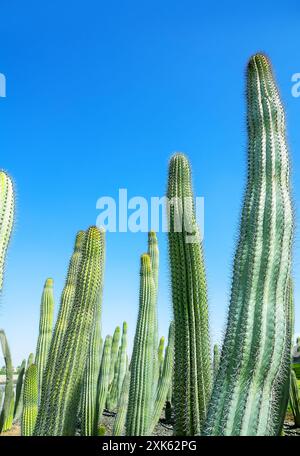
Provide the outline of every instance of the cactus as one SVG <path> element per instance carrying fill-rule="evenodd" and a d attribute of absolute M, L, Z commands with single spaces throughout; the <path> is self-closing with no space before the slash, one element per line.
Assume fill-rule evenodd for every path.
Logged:
<path fill-rule="evenodd" d="M 242 215 L 239 240 L 235 258 L 228 321 L 218 374 L 215 382 L 211 401 L 203 433 L 207 435 L 280 435 L 282 423 L 286 408 L 285 397 L 289 379 L 291 334 L 290 321 L 290 306 L 288 293 L 291 264 L 291 250 L 293 230 L 293 221 L 289 179 L 289 160 L 285 137 L 285 122 L 283 109 L 273 77 L 269 61 L 264 55 L 258 54 L 250 59 L 247 72 L 248 126 L 249 139 L 248 156 L 248 178 Z"/>
<path fill-rule="evenodd" d="M 165 338 L 162 336 L 159 342 L 158 351 L 158 358 L 159 372 L 159 376 L 161 376 L 163 370 L 164 360 L 164 350 Z"/>
<path fill-rule="evenodd" d="M 162 374 L 157 388 L 156 397 L 153 409 L 151 421 L 150 432 L 151 433 L 158 422 L 165 404 L 173 372 L 174 346 L 174 341 L 175 337 L 174 330 L 174 325 L 172 321 L 169 330 L 168 343 L 164 360 Z"/>
<path fill-rule="evenodd" d="M 150 256 L 144 253 L 141 258 L 139 311 L 134 342 L 131 364 L 131 374 L 129 396 L 129 402 L 126 423 L 126 436 L 143 436 L 148 434 L 151 423 L 153 399 L 153 369 L 154 347 L 154 333 L 155 303 L 153 297 L 155 291 L 155 287 L 153 279 Z"/>
<path fill-rule="evenodd" d="M 25 358 L 22 362 L 18 375 L 16 386 L 15 404 L 14 413 L 14 422 L 19 420 L 21 416 L 22 412 L 23 404 L 23 381 L 25 372 L 26 362 Z"/>
<path fill-rule="evenodd" d="M 195 218 L 190 166 L 188 160 L 184 155 L 177 153 L 170 159 L 168 188 L 169 214 L 169 254 L 171 269 L 173 307 L 175 323 L 175 355 L 174 390 L 173 395 L 175 419 L 174 431 L 176 435 L 195 435 L 199 434 L 206 415 L 212 386 L 212 372 L 210 352 L 207 294 L 205 271 L 202 249 L 199 233 Z"/>
<path fill-rule="evenodd" d="M 125 321 L 123 324 L 123 330 L 122 335 L 121 344 L 119 348 L 117 360 L 115 366 L 115 373 L 113 381 L 110 389 L 109 396 L 107 400 L 107 405 L 109 410 L 115 410 L 117 406 L 126 370 L 126 363 L 127 355 L 126 351 L 127 347 L 127 324 Z"/>
<path fill-rule="evenodd" d="M 55 367 L 57 364 L 64 346 L 63 341 L 68 326 L 70 313 L 74 303 L 77 279 L 78 271 L 82 256 L 81 250 L 85 234 L 85 231 L 79 231 L 76 236 L 74 250 L 70 260 L 65 285 L 61 297 L 59 310 L 49 350 L 49 355 L 44 373 L 42 383 L 41 400 L 46 408 L 46 402 L 50 399 L 49 390 L 49 385 L 54 384 L 55 380 Z"/>
<path fill-rule="evenodd" d="M 42 398 L 34 435 L 75 435 L 76 419 L 80 398 L 80 392 L 89 349 L 89 344 L 93 329 L 95 310 L 99 300 L 99 296 L 102 292 L 104 261 L 104 231 L 91 226 L 85 235 L 82 248 L 82 259 L 79 267 L 74 302 L 71 311 L 72 318 L 69 319 L 68 329 L 63 340 L 63 348 L 54 368 L 53 382 L 44 387 L 48 389 L 49 401 L 46 393 Z"/>
<path fill-rule="evenodd" d="M 101 420 L 108 392 L 109 383 L 110 367 L 111 360 L 112 340 L 112 336 L 106 336 L 103 351 L 100 369 L 98 381 L 97 398 L 98 396 L 97 409 L 97 425 L 99 425 Z"/>
<path fill-rule="evenodd" d="M 214 379 L 216 378 L 219 366 L 220 360 L 219 348 L 217 344 L 214 345 L 213 356 L 213 369 Z"/>
<path fill-rule="evenodd" d="M 112 341 L 111 354 L 111 359 L 109 377 L 109 386 L 111 386 L 114 378 L 115 373 L 115 369 L 117 361 L 118 354 L 118 350 L 121 334 L 121 330 L 119 326 L 117 326 L 114 332 Z"/>
<path fill-rule="evenodd" d="M 15 209 L 15 201 L 13 184 L 11 178 L 4 171 L 0 171 L 0 293 L 3 287 L 3 280 L 5 259 L 9 242 L 10 240 L 13 225 Z"/>
<path fill-rule="evenodd" d="M 93 334 L 90 343 L 89 352 L 85 370 L 85 373 L 83 383 L 83 394 L 81 412 L 81 435 L 90 436 L 97 435 L 98 420 L 97 411 L 97 392 L 98 380 L 100 365 L 100 345 L 101 341 L 100 336 L 100 326 L 101 304 L 100 302 L 96 309 Z"/>
<path fill-rule="evenodd" d="M 291 373 L 290 392 L 289 401 L 292 412 L 294 418 L 295 426 L 300 427 L 300 398 L 297 379 L 294 371 L 291 368 Z"/>
<path fill-rule="evenodd" d="M 30 353 L 28 357 L 26 367 L 26 371 L 30 366 L 30 365 L 34 363 L 34 353 Z"/>
<path fill-rule="evenodd" d="M 38 410 L 38 370 L 36 364 L 31 364 L 27 370 L 25 376 L 24 384 L 23 409 L 21 425 L 21 432 L 22 436 L 32 436 L 37 416 Z"/>
<path fill-rule="evenodd" d="M 12 424 L 13 418 L 14 395 L 13 376 L 13 368 L 10 350 L 4 330 L 0 330 L 0 339 L 4 360 L 5 358 L 6 373 L 6 377 L 5 392 L 4 401 L 0 418 L 0 432 L 4 432 L 10 429 Z"/>
<path fill-rule="evenodd" d="M 38 388 L 40 392 L 42 386 L 42 382 L 43 376 L 51 342 L 53 323 L 54 304 L 53 287 L 53 279 L 48 278 L 45 283 L 42 295 L 41 302 L 40 314 L 39 333 L 37 344 L 35 361 L 38 371 Z"/>
<path fill-rule="evenodd" d="M 130 382 L 130 372 L 131 371 L 127 370 L 124 377 L 118 404 L 117 409 L 117 414 L 115 419 L 114 424 L 112 435 L 117 436 L 122 436 L 124 431 L 126 417 L 128 405 L 129 390 Z"/>

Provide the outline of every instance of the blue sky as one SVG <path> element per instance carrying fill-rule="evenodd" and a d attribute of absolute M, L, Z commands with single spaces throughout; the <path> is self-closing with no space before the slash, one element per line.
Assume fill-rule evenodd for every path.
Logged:
<path fill-rule="evenodd" d="M 40 296 L 46 277 L 54 277 L 57 306 L 76 232 L 96 223 L 96 200 L 102 196 L 116 196 L 119 188 L 128 188 L 128 196 L 163 196 L 166 189 L 168 159 L 174 151 L 184 151 L 191 159 L 195 194 L 205 197 L 205 249 L 211 318 L 212 341 L 222 339 L 229 297 L 231 270 L 246 172 L 245 69 L 248 58 L 257 51 L 265 51 L 271 58 L 287 113 L 288 135 L 293 164 L 293 187 L 297 225 L 300 200 L 300 128 L 300 99 L 291 96 L 292 74 L 300 72 L 299 49 L 299 6 L 294 2 L 287 1 L 279 7 L 274 2 L 253 0 L 250 9 L 241 2 L 215 2 L 209 6 L 195 0 L 109 1 L 53 2 L 19 1 L 1 4 L 1 37 L 0 70 L 7 78 L 7 98 L 0 98 L 0 165 L 14 177 L 17 189 L 17 222 L 9 254 L 0 312 L 1 325 L 7 332 L 15 365 L 35 349 L 38 327 Z M 131 338 L 134 334 L 138 303 L 139 257 L 146 248 L 147 236 L 143 233 L 108 233 L 107 238 L 107 254 L 103 312 L 103 333 L 112 333 L 115 326 L 127 319 Z M 159 234 L 161 257 L 159 303 L 160 333 L 166 335 L 171 309 L 166 234 Z M 300 244 L 297 230 L 295 244 L 294 268 L 296 295 L 296 332 L 300 332 Z"/>

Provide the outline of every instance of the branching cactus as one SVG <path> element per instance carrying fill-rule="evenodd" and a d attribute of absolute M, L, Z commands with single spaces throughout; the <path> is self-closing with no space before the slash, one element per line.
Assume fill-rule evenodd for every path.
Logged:
<path fill-rule="evenodd" d="M 153 410 L 150 429 L 150 433 L 152 433 L 154 428 L 159 420 L 164 406 L 165 405 L 168 392 L 171 382 L 173 372 L 174 352 L 175 333 L 174 332 L 174 323 L 172 322 L 169 329 L 168 344 L 165 355 L 163 365 L 162 374 L 158 384 Z"/>
<path fill-rule="evenodd" d="M 38 411 L 38 370 L 36 365 L 32 364 L 27 370 L 25 376 L 24 385 L 23 408 L 21 427 L 21 432 L 22 436 L 32 436 L 35 424 Z"/>
<path fill-rule="evenodd" d="M 154 333 L 155 303 L 153 297 L 155 290 L 150 257 L 147 253 L 141 256 L 139 311 L 134 341 L 131 365 L 131 375 L 129 395 L 129 403 L 126 421 L 126 435 L 131 436 L 142 436 L 149 435 L 149 431 L 151 423 L 153 403 L 153 365 L 154 351 L 157 347 L 154 348 Z"/>
<path fill-rule="evenodd" d="M 76 421 L 80 398 L 80 392 L 89 349 L 89 344 L 93 331 L 95 310 L 99 300 L 99 293 L 102 293 L 104 265 L 104 232 L 95 227 L 90 227 L 85 235 L 82 248 L 82 259 L 79 267 L 74 302 L 71 311 L 72 318 L 69 319 L 68 329 L 63 340 L 63 349 L 56 363 L 53 381 L 48 387 L 49 401 L 46 394 L 42 398 L 34 435 L 75 435 Z"/>
<path fill-rule="evenodd" d="M 43 406 L 46 407 L 46 402 L 50 399 L 49 388 L 55 381 L 55 367 L 59 360 L 61 351 L 65 349 L 63 343 L 69 320 L 69 316 L 74 303 L 77 280 L 78 271 L 82 256 L 81 251 L 85 234 L 85 231 L 79 231 L 76 236 L 74 250 L 70 260 L 65 285 L 61 297 L 60 306 L 49 350 L 49 355 L 44 373 L 42 384 L 41 401 L 43 402 Z"/>
<path fill-rule="evenodd" d="M 291 251 L 293 232 L 293 220 L 290 190 L 289 167 L 289 160 L 285 136 L 285 115 L 273 77 L 270 63 L 264 55 L 258 54 L 250 59 L 247 72 L 248 128 L 249 139 L 248 154 L 248 176 L 241 221 L 240 234 L 234 264 L 230 304 L 227 326 L 220 364 L 204 429 L 204 435 L 280 435 L 283 418 L 286 410 L 286 386 L 289 380 L 291 332 L 290 305 L 288 292 L 291 263 Z"/>
<path fill-rule="evenodd" d="M 168 185 L 169 217 L 169 254 L 171 269 L 173 307 L 175 323 L 175 365 L 173 398 L 175 418 L 174 435 L 195 435 L 199 434 L 207 412 L 211 392 L 212 380 L 212 371 L 210 350 L 207 293 L 205 269 L 201 243 L 198 229 L 195 218 L 190 166 L 188 160 L 184 155 L 177 153 L 170 160 Z"/>
<path fill-rule="evenodd" d="M 14 396 L 13 373 L 13 368 L 11 354 L 10 350 L 4 330 L 0 330 L 0 341 L 6 368 L 6 375 L 5 392 L 4 401 L 0 417 L 0 432 L 4 432 L 10 429 L 12 424 L 13 419 L 14 407 Z"/>
<path fill-rule="evenodd" d="M 51 342 L 53 325 L 54 304 L 53 287 L 53 279 L 48 278 L 45 283 L 42 295 L 41 302 L 40 313 L 39 334 L 37 344 L 35 361 L 38 371 L 38 388 L 41 392 L 42 385 L 42 381 L 50 346 Z"/>
<path fill-rule="evenodd" d="M 112 336 L 106 336 L 103 351 L 100 369 L 98 381 L 98 385 L 97 396 L 98 400 L 97 405 L 97 427 L 100 424 L 107 397 L 109 384 L 110 366 L 111 361 L 112 341 Z"/>
<path fill-rule="evenodd" d="M 0 293 L 3 286 L 3 280 L 5 260 L 6 255 L 8 246 L 10 239 L 13 226 L 15 211 L 15 201 L 13 184 L 11 179 L 5 171 L 0 171 Z"/>

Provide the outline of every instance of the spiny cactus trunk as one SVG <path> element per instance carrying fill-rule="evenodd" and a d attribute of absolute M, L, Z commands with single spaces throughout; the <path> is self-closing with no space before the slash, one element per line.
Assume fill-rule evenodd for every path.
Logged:
<path fill-rule="evenodd" d="M 291 265 L 291 252 L 293 229 L 293 223 L 289 176 L 289 161 L 285 135 L 285 119 L 284 112 L 272 74 L 270 63 L 264 55 L 257 54 L 250 59 L 247 75 L 248 125 L 249 142 L 248 151 L 248 178 L 241 223 L 240 236 L 235 257 L 230 306 L 226 333 L 221 356 L 220 366 L 214 388 L 204 431 L 205 435 L 279 435 L 286 408 L 286 391 L 288 386 L 290 363 L 291 325 L 288 294 L 288 289 Z"/>
<path fill-rule="evenodd" d="M 4 432 L 10 429 L 12 424 L 13 419 L 14 405 L 14 397 L 13 374 L 13 368 L 11 354 L 10 350 L 4 330 L 0 330 L 0 341 L 5 362 L 6 370 L 6 375 L 5 392 L 4 401 L 0 418 L 0 432 Z"/>
<path fill-rule="evenodd" d="M 289 396 L 290 405 L 294 419 L 295 425 L 300 428 L 300 398 L 297 379 L 295 373 L 293 369 L 291 369 L 291 373 L 290 392 L 290 398 Z"/>
<path fill-rule="evenodd" d="M 15 402 L 14 415 L 14 422 L 19 420 L 21 416 L 22 412 L 23 404 L 23 396 L 24 378 L 26 363 L 26 362 L 25 358 L 22 362 L 18 375 L 16 386 Z"/>
<path fill-rule="evenodd" d="M 168 194 L 170 223 L 169 228 L 169 255 L 171 268 L 172 288 L 172 296 L 175 324 L 175 366 L 173 399 L 174 403 L 175 423 L 174 431 L 175 435 L 195 435 L 199 434 L 207 412 L 212 383 L 212 373 L 210 349 L 206 278 L 202 248 L 194 211 L 194 205 L 191 181 L 190 165 L 186 157 L 178 153 L 171 158 L 169 169 Z"/>
<path fill-rule="evenodd" d="M 14 219 L 15 211 L 15 201 L 13 184 L 11 178 L 4 171 L 0 171 L 0 293 L 3 287 L 3 281 L 5 261 L 6 254 L 12 231 Z"/>
<path fill-rule="evenodd" d="M 37 344 L 35 361 L 38 371 L 38 389 L 40 393 L 42 386 L 42 381 L 51 342 L 53 325 L 54 302 L 53 289 L 53 280 L 49 278 L 46 280 L 43 291 L 41 300 L 40 317 L 39 330 L 39 334 Z"/>
<path fill-rule="evenodd" d="M 107 397 L 109 385 L 110 365 L 111 361 L 112 341 L 112 336 L 106 336 L 103 351 L 100 369 L 98 381 L 97 396 L 97 408 L 96 412 L 97 416 L 97 427 L 99 427 L 101 420 Z"/>
<path fill-rule="evenodd" d="M 219 348 L 217 344 L 214 345 L 213 358 L 213 369 L 214 379 L 216 378 L 220 362 L 220 359 Z"/>
<path fill-rule="evenodd" d="M 127 371 L 124 377 L 120 395 L 118 404 L 117 409 L 117 413 L 114 424 L 112 435 L 116 436 L 120 436 L 124 435 L 124 431 L 127 411 L 128 407 L 129 390 L 130 382 L 130 373 L 131 372 Z"/>
<path fill-rule="evenodd" d="M 69 319 L 68 329 L 63 340 L 63 349 L 56 363 L 53 381 L 48 387 L 49 400 L 41 401 L 34 435 L 74 435 L 76 426 L 76 420 L 80 398 L 80 391 L 87 359 L 90 339 L 92 335 L 95 311 L 99 299 L 99 295 L 102 291 L 104 262 L 104 231 L 99 231 L 96 227 L 92 227 L 87 231 L 82 248 L 82 258 L 79 268 L 74 303 L 71 310 L 72 318 Z"/>
<path fill-rule="evenodd" d="M 140 283 L 140 288 L 139 311 L 134 341 L 133 351 L 131 363 L 131 375 L 129 395 L 129 402 L 126 423 L 126 436 L 142 436 L 149 435 L 149 430 L 151 423 L 153 400 L 153 372 L 154 330 L 155 318 L 153 293 L 155 285 L 154 284 L 151 266 L 151 261 L 148 253 L 141 256 Z"/>
<path fill-rule="evenodd" d="M 36 364 L 31 364 L 27 370 L 25 375 L 24 386 L 23 405 L 23 409 L 21 427 L 21 432 L 22 436 L 32 436 L 37 416 L 38 410 L 38 370 Z"/>

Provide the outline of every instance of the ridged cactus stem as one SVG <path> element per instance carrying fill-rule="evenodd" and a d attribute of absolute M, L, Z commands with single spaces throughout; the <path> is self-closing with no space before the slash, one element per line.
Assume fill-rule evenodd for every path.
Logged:
<path fill-rule="evenodd" d="M 11 354 L 10 350 L 4 330 L 0 330 L 0 341 L 5 362 L 6 370 L 6 375 L 5 392 L 4 401 L 0 417 L 0 432 L 3 432 L 9 430 L 11 426 L 13 418 L 13 412 L 12 405 L 14 402 L 14 397 L 13 374 L 13 368 Z"/>
<path fill-rule="evenodd" d="M 158 384 L 152 417 L 151 421 L 151 425 L 149 430 L 151 434 L 154 428 L 158 422 L 160 418 L 163 408 L 165 404 L 172 377 L 173 372 L 174 354 L 174 350 L 175 336 L 174 325 L 175 324 L 171 323 L 169 330 L 168 344 L 164 360 L 162 374 Z"/>
<path fill-rule="evenodd" d="M 154 347 L 157 347 L 159 342 L 158 329 L 158 316 L 157 312 L 158 292 L 159 266 L 159 253 L 158 242 L 156 234 L 153 230 L 148 233 L 148 253 L 150 257 L 151 263 L 151 267 L 154 285 L 154 291 L 153 295 L 154 305 L 154 343 L 153 341 Z M 153 401 L 155 397 L 159 376 L 159 365 L 158 354 L 156 350 L 154 350 L 153 369 Z"/>
<path fill-rule="evenodd" d="M 214 378 L 216 378 L 220 362 L 220 357 L 219 348 L 217 344 L 214 345 L 213 356 L 213 370 Z"/>
<path fill-rule="evenodd" d="M 207 435 L 280 435 L 283 418 L 286 406 L 286 390 L 289 383 L 291 331 L 290 305 L 288 293 L 291 264 L 291 252 L 293 233 L 293 223 L 289 171 L 289 159 L 285 136 L 285 115 L 273 77 L 270 63 L 264 55 L 258 54 L 250 59 L 247 72 L 248 128 L 249 141 L 248 150 L 248 176 L 241 221 L 240 235 L 234 262 L 233 277 L 227 326 L 218 374 L 214 387 L 204 432 Z"/>
<path fill-rule="evenodd" d="M 124 435 L 124 431 L 127 411 L 128 405 L 129 392 L 130 380 L 130 373 L 128 369 L 124 377 L 120 395 L 118 404 L 117 409 L 117 413 L 114 424 L 112 435 L 116 436 L 120 436 Z"/>
<path fill-rule="evenodd" d="M 163 370 L 164 360 L 164 350 L 165 338 L 162 336 L 159 343 L 158 350 L 158 356 L 159 372 L 160 377 L 161 375 Z"/>
<path fill-rule="evenodd" d="M 126 372 L 127 356 L 127 331 L 128 327 L 126 322 L 123 322 L 123 326 L 121 342 L 120 349 L 120 361 L 118 370 L 117 391 L 117 395 L 118 399 L 119 399 L 121 392 L 122 387 L 124 378 Z"/>
<path fill-rule="evenodd" d="M 25 376 L 24 384 L 23 401 L 23 409 L 21 427 L 21 432 L 22 436 L 32 436 L 37 416 L 38 410 L 38 370 L 36 364 L 31 364 L 27 370 Z"/>
<path fill-rule="evenodd" d="M 115 329 L 113 336 L 112 342 L 111 353 L 111 361 L 109 377 L 109 384 L 111 387 L 114 378 L 116 365 L 117 361 L 119 344 L 121 335 L 121 330 L 119 326 L 118 325 Z"/>
<path fill-rule="evenodd" d="M 85 235 L 82 250 L 82 259 L 79 267 L 74 302 L 71 311 L 72 318 L 69 319 L 68 329 L 63 340 L 63 348 L 55 366 L 54 380 L 48 387 L 49 401 L 41 401 L 34 435 L 74 435 L 80 398 L 80 392 L 89 349 L 89 343 L 93 331 L 95 310 L 99 300 L 99 294 L 102 293 L 104 265 L 104 232 L 95 227 L 90 227 Z"/>
<path fill-rule="evenodd" d="M 157 349 L 154 345 L 154 301 L 153 296 L 155 284 L 154 284 L 150 257 L 147 253 L 141 256 L 139 310 L 134 342 L 131 364 L 131 375 L 129 395 L 129 403 L 126 422 L 126 436 L 143 436 L 148 435 L 151 423 L 153 403 L 153 360 L 154 356 L 153 351 Z"/>
<path fill-rule="evenodd" d="M 49 390 L 49 385 L 52 385 L 55 380 L 55 367 L 60 357 L 60 354 L 64 347 L 63 343 L 65 334 L 68 326 L 70 313 L 74 302 L 77 280 L 78 271 L 82 256 L 81 251 L 85 233 L 84 231 L 79 231 L 76 236 L 74 250 L 70 260 L 65 285 L 61 297 L 59 310 L 54 329 L 49 351 L 49 355 L 44 373 L 42 383 L 41 400 L 45 406 L 46 402 L 50 399 Z"/>
<path fill-rule="evenodd" d="M 48 278 L 45 283 L 42 295 L 41 302 L 40 313 L 39 334 L 37 344 L 35 361 L 38 371 L 38 388 L 40 392 L 42 388 L 42 381 L 51 342 L 53 326 L 54 303 L 53 288 L 53 279 Z"/>
<path fill-rule="evenodd" d="M 289 396 L 290 405 L 294 419 L 295 425 L 300 428 L 300 398 L 297 379 L 295 373 L 293 369 L 291 369 L 291 373 L 290 392 L 290 398 Z"/>
<path fill-rule="evenodd" d="M 98 424 L 97 409 L 97 401 L 98 399 L 97 394 L 98 380 L 100 365 L 100 346 L 101 342 L 100 337 L 100 318 L 101 306 L 100 302 L 96 309 L 93 334 L 90 343 L 89 352 L 84 375 L 82 395 L 83 394 L 81 410 L 81 434 L 87 436 L 97 435 Z"/>
<path fill-rule="evenodd" d="M 9 243 L 11 236 L 13 226 L 15 211 L 15 201 L 13 184 L 11 179 L 6 172 L 0 170 L 0 293 L 3 287 L 3 281 L 5 262 L 6 255 Z"/>
<path fill-rule="evenodd" d="M 109 385 L 110 365 L 111 361 L 112 339 L 111 335 L 106 337 L 104 344 L 102 357 L 99 375 L 98 381 L 97 398 L 98 402 L 97 403 L 97 425 L 100 424 L 107 397 Z"/>
<path fill-rule="evenodd" d="M 173 307 L 175 323 L 175 366 L 173 399 L 174 403 L 175 423 L 174 431 L 175 435 L 195 435 L 199 434 L 207 412 L 212 386 L 212 372 L 210 348 L 206 276 L 201 241 L 195 215 L 190 166 L 188 160 L 183 154 L 177 153 L 170 160 L 168 185 L 169 217 L 169 254 L 171 269 Z"/>
<path fill-rule="evenodd" d="M 25 358 L 22 362 L 18 375 L 16 386 L 15 402 L 14 415 L 14 421 L 16 421 L 20 419 L 22 413 L 23 403 L 23 397 L 24 377 L 26 365 L 26 361 Z"/>

